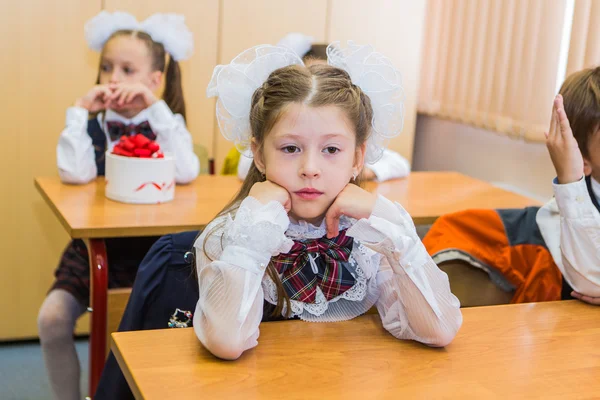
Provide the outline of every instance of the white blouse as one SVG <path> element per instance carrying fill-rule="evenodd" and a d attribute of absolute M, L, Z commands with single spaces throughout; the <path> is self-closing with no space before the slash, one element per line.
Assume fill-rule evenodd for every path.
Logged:
<path fill-rule="evenodd" d="M 556 180 L 553 184 L 555 196 L 538 211 L 536 219 L 542 235 L 554 260 L 563 276 L 574 290 L 585 295 L 593 297 L 600 297 L 600 214 L 593 204 L 584 177 L 580 181 L 567 184 L 558 184 Z M 600 200 L 600 183 L 591 178 L 592 190 L 596 198 Z"/>
<path fill-rule="evenodd" d="M 112 110 L 107 110 L 104 119 L 101 112 L 97 117 L 107 139 L 107 151 L 111 151 L 118 141 L 111 141 L 104 121 L 118 121 L 128 124 L 138 124 L 147 120 L 153 132 L 157 135 L 156 140 L 163 152 L 170 153 L 175 159 L 176 172 L 175 179 L 177 183 L 188 183 L 192 181 L 198 176 L 200 168 L 199 161 L 194 151 L 192 138 L 181 115 L 172 113 L 164 100 L 160 100 L 130 119 L 124 117 Z M 88 112 L 85 108 L 71 107 L 67 109 L 66 126 L 61 134 L 57 147 L 57 163 L 60 177 L 63 182 L 75 184 L 84 184 L 96 178 L 97 172 L 94 149 L 91 137 L 87 134 Z"/>
<path fill-rule="evenodd" d="M 348 218 L 340 219 L 340 229 L 347 229 L 346 235 L 354 239 L 353 248 L 347 265 L 356 282 L 353 287 L 328 302 L 318 287 L 314 304 L 291 300 L 292 315 L 306 321 L 330 322 L 348 320 L 361 315 L 375 305 L 381 317 L 384 326 L 395 338 L 416 340 L 431 346 L 444 346 L 451 342 L 463 322 L 459 301 L 450 291 L 447 275 L 439 269 L 428 254 L 416 233 L 412 219 L 400 205 L 380 196 L 370 217 L 358 221 Z M 282 205 L 274 201 L 265 205 L 249 196 L 241 203 L 234 219 L 229 215 L 218 218 L 209 225 L 195 243 L 197 269 L 200 295 L 194 316 L 194 329 L 201 343 L 216 356 L 225 359 L 236 359 L 245 351 L 257 345 L 264 300 L 276 305 L 277 295 L 274 284 L 265 272 L 271 257 L 290 251 L 294 240 L 315 239 L 325 236 L 326 230 L 324 222 L 318 228 L 305 222 L 291 222 Z"/>

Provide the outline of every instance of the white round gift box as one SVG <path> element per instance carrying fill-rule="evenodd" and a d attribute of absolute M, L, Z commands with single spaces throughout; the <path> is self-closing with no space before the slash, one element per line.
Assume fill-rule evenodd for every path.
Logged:
<path fill-rule="evenodd" d="M 124 203 L 141 204 L 155 204 L 168 202 L 173 200 L 175 192 L 175 162 L 172 156 L 165 154 L 164 158 L 141 158 L 121 156 L 106 152 L 105 177 L 106 181 L 105 194 L 107 198 Z"/>

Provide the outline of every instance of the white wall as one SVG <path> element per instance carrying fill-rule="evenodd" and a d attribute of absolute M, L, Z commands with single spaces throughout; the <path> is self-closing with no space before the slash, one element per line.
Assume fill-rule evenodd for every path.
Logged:
<path fill-rule="evenodd" d="M 452 170 L 505 187 L 545 202 L 552 196 L 552 180 L 556 175 L 544 143 L 528 143 L 500 135 L 494 132 L 472 127 L 456 122 L 423 115 L 418 115 L 416 127 L 413 160 L 413 171 Z"/>

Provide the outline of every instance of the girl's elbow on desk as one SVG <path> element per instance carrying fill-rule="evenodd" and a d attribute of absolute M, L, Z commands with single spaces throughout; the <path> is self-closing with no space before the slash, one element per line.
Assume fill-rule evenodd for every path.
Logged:
<path fill-rule="evenodd" d="M 453 323 L 446 324 L 442 324 L 438 325 L 433 334 L 431 342 L 426 344 L 432 347 L 445 347 L 453 341 L 457 334 L 462 324 L 463 319 L 460 310 L 456 310 L 458 314 L 454 317 Z"/>
<path fill-rule="evenodd" d="M 237 360 L 244 352 L 243 347 L 240 343 L 236 344 L 220 340 L 210 340 L 203 344 L 208 351 L 216 357 L 224 360 L 233 361 Z"/>
<path fill-rule="evenodd" d="M 433 347 L 445 347 L 449 345 L 454 339 L 457 333 L 457 329 L 456 331 L 448 331 L 440 332 L 438 336 L 434 338 L 433 339 L 430 343 L 426 343 L 428 346 Z"/>
<path fill-rule="evenodd" d="M 220 332 L 214 332 L 209 334 L 198 335 L 203 346 L 216 357 L 225 360 L 231 360 L 229 361 L 237 360 L 243 353 L 246 349 L 245 341 L 238 337 L 234 337 L 233 335 Z"/>
<path fill-rule="evenodd" d="M 441 321 L 433 326 L 431 326 L 421 333 L 415 332 L 420 342 L 430 347 L 446 347 L 454 340 L 462 324 L 463 319 L 460 310 L 456 310 L 458 314 L 446 319 L 445 321 Z"/>

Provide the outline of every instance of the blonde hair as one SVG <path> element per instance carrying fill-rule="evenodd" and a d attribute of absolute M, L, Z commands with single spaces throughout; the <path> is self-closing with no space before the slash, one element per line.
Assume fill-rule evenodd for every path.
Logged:
<path fill-rule="evenodd" d="M 316 64 L 309 67 L 293 65 L 278 69 L 271 73 L 266 82 L 254 92 L 251 103 L 250 120 L 251 134 L 257 149 L 261 151 L 266 137 L 273 127 L 285 112 L 288 105 L 294 103 L 303 103 L 311 107 L 332 106 L 340 107 L 355 131 L 357 147 L 365 143 L 371 131 L 373 112 L 369 97 L 357 86 L 353 84 L 350 77 L 346 71 L 328 65 Z M 253 162 L 240 190 L 231 202 L 224 207 L 217 217 L 237 211 L 240 202 L 246 198 L 255 183 L 266 181 Z M 291 315 L 290 299 L 284 289 L 277 271 L 270 262 L 266 270 L 277 287 L 278 300 L 272 316 L 281 315 L 286 304 L 286 316 Z M 206 251 L 205 245 L 209 236 L 224 225 L 220 224 L 207 233 L 203 249 L 208 258 L 212 259 Z M 353 182 L 359 184 L 358 179 Z"/>

